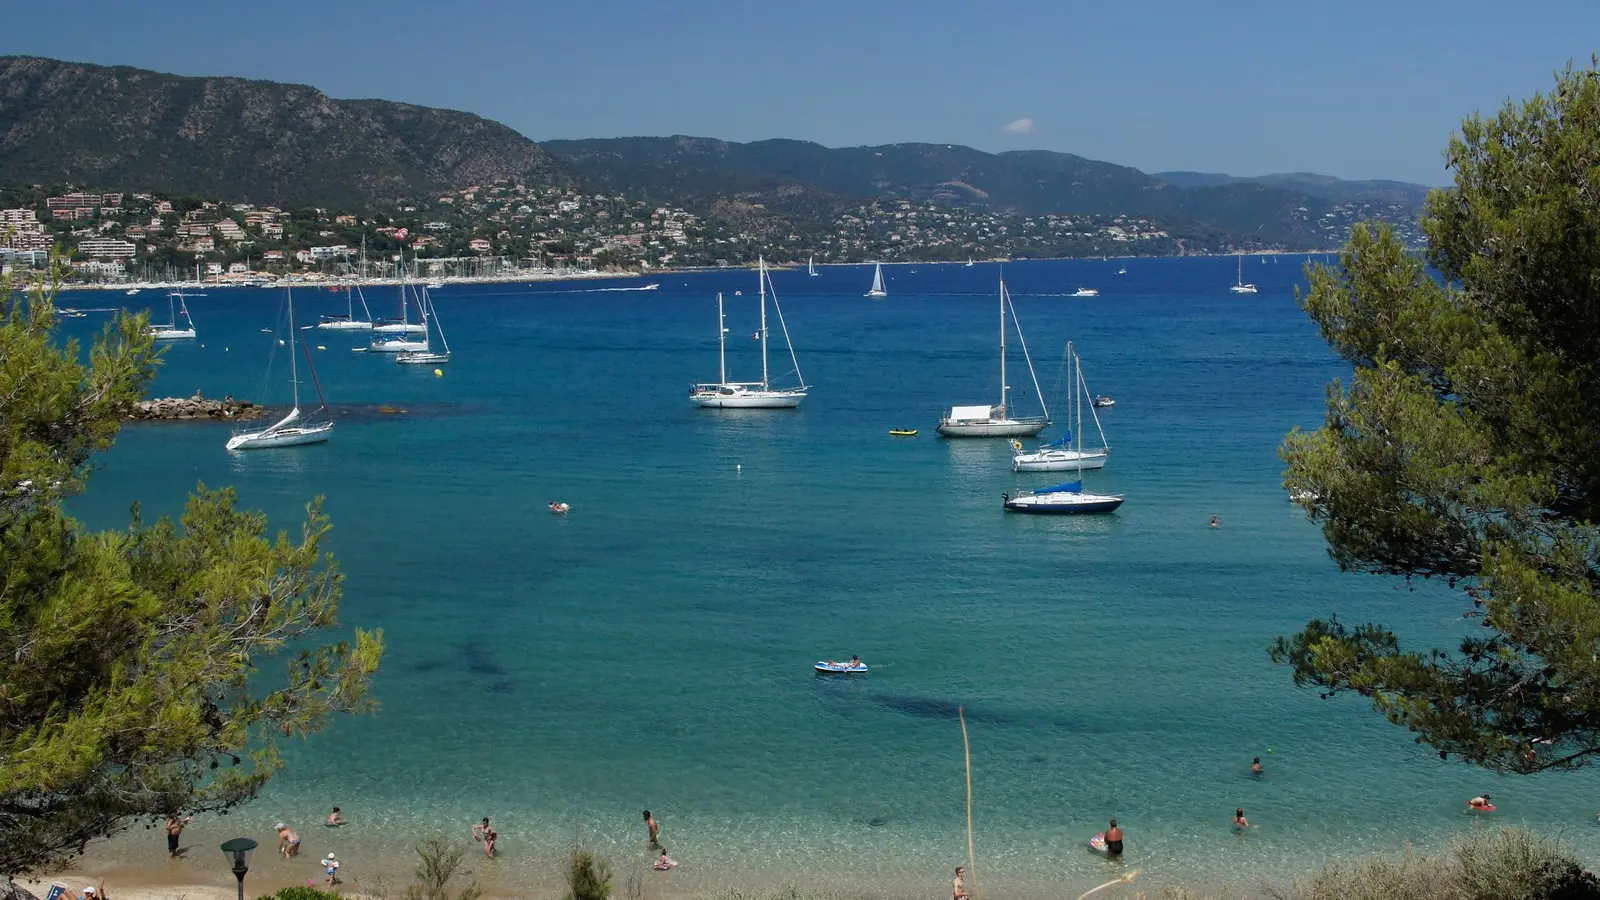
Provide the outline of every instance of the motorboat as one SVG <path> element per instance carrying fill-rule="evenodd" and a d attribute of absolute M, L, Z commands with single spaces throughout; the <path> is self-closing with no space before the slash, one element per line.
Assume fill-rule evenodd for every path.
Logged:
<path fill-rule="evenodd" d="M 888 433 L 892 436 L 917 436 L 919 430 L 915 429 L 891 429 Z"/>
<path fill-rule="evenodd" d="M 1115 406 L 1116 401 L 1108 396 L 1096 395 L 1093 399 L 1092 405 L 1097 408 L 1111 408 Z"/>
<path fill-rule="evenodd" d="M 1095 297 L 1099 296 L 1099 290 L 1085 287 L 1081 287 L 1069 296 L 1074 297 Z"/>

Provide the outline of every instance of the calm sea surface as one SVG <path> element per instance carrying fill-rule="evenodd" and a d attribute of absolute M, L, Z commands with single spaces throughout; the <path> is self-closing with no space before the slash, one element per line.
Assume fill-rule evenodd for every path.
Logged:
<path fill-rule="evenodd" d="M 1284 497 L 1276 448 L 1290 428 L 1320 424 L 1326 383 L 1344 370 L 1292 299 L 1302 257 L 1244 263 L 1261 294 L 1232 296 L 1232 258 L 1119 261 L 1010 263 L 1005 271 L 1047 397 L 1058 399 L 1064 342 L 1077 341 L 1090 387 L 1118 400 L 1102 417 L 1114 456 L 1085 486 L 1128 495 L 1117 515 L 1037 519 L 1002 513 L 1000 493 L 1062 479 L 1011 473 L 1005 441 L 941 441 L 933 431 L 945 407 L 998 400 L 996 266 L 890 266 L 889 299 L 865 300 L 869 266 L 773 274 L 811 395 L 798 411 L 701 412 L 685 401 L 690 382 L 716 379 L 715 291 L 727 291 L 731 378 L 759 377 L 753 272 L 664 275 L 654 293 L 600 290 L 639 282 L 450 286 L 433 294 L 456 356 L 442 374 L 352 350 L 364 336 L 308 331 L 328 402 L 351 408 L 327 445 L 229 455 L 224 425 L 129 426 L 74 509 L 94 527 L 120 526 L 135 498 L 150 512 L 175 512 L 195 484 L 236 485 L 244 500 L 292 529 L 306 500 L 324 494 L 347 584 L 344 622 L 385 629 L 390 650 L 374 690 L 382 708 L 291 749 L 291 765 L 260 800 L 225 820 L 191 826 L 197 845 L 245 832 L 269 844 L 274 820 L 300 825 L 310 861 L 257 865 L 314 869 L 316 854 L 398 859 L 417 838 L 494 817 L 512 883 L 549 885 L 560 851 L 579 833 L 628 868 L 645 857 L 640 809 L 654 810 L 683 877 L 711 883 L 835 882 L 934 896 L 966 854 L 960 704 L 971 728 L 978 876 L 988 892 L 1042 895 L 1098 882 L 1108 866 L 1083 844 L 1113 816 L 1128 830 L 1128 861 L 1156 880 L 1248 881 L 1302 871 L 1334 855 L 1432 843 L 1470 828 L 1464 799 L 1491 790 L 1504 818 L 1561 831 L 1591 859 L 1600 848 L 1598 781 L 1586 774 L 1504 780 L 1432 759 L 1355 699 L 1322 701 L 1266 659 L 1267 642 L 1318 615 L 1380 620 L 1415 638 L 1451 642 L 1461 633 L 1460 604 L 1442 590 L 1336 573 L 1318 533 Z M 283 350 L 266 380 L 281 291 L 214 290 L 190 302 L 200 337 L 168 351 L 154 393 L 287 400 Z M 873 667 L 867 678 L 818 679 L 812 661 L 856 653 Z M 301 322 L 343 307 L 342 295 L 308 289 L 295 294 Z M 165 303 L 161 292 L 76 294 L 68 304 Z M 336 803 L 357 825 L 334 833 L 316 825 Z M 367 292 L 378 316 L 395 312 L 395 287 Z M 1261 827 L 1240 837 L 1228 827 L 1238 805 Z M 122 852 L 157 854 L 158 837 L 138 833 Z M 1016 354 L 1010 382 L 1036 402 Z M 1102 290 L 1094 300 L 1065 297 L 1082 284 Z M 553 498 L 573 505 L 564 519 L 545 510 Z M 919 427 L 918 438 L 889 438 L 890 427 Z M 406 408 L 400 417 L 371 413 L 376 403 Z M 68 323 L 88 335 L 96 317 Z M 1267 777 L 1247 774 L 1259 754 Z"/>

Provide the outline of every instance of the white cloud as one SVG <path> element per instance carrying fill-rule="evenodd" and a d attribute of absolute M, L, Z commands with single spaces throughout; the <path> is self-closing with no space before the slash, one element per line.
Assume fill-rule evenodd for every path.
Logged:
<path fill-rule="evenodd" d="M 1036 128 L 1035 121 L 1029 117 L 1021 117 L 1003 126 L 1003 130 L 1009 133 L 1016 134 L 1031 134 L 1035 132 Z"/>

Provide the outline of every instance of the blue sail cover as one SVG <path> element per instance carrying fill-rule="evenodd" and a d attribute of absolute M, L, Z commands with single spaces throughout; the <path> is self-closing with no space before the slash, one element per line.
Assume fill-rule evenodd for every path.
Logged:
<path fill-rule="evenodd" d="M 1082 481 L 1077 481 L 1065 483 L 1036 491 L 1035 494 L 1062 493 L 1082 493 Z"/>
<path fill-rule="evenodd" d="M 1042 446 L 1047 449 L 1070 449 L 1070 445 L 1072 441 L 1072 436 L 1069 430 L 1059 439 Z"/>

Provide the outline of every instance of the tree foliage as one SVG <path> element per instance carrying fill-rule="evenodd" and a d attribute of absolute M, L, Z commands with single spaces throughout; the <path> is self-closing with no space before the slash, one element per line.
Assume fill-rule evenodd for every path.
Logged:
<path fill-rule="evenodd" d="M 105 328 L 84 359 L 80 347 L 55 335 L 54 278 L 44 278 L 23 296 L 0 284 L 0 555 L 0 874 L 29 873 L 59 864 L 91 842 L 151 816 L 225 809 L 251 798 L 281 765 L 277 741 L 324 728 L 332 713 L 367 709 L 366 688 L 382 653 L 381 633 L 354 632 L 347 640 L 318 644 L 314 638 L 334 627 L 342 576 L 320 548 L 330 523 L 314 502 L 297 536 L 270 535 L 264 515 L 240 509 L 232 490 L 200 491 L 190 498 L 179 521 L 143 522 L 136 507 L 126 529 L 92 534 L 63 513 L 62 502 L 86 484 L 92 454 L 110 447 L 125 411 L 144 394 L 159 358 L 141 316 L 121 315 Z M 281 673 L 259 671 L 259 663 L 276 657 L 286 664 Z"/>
<path fill-rule="evenodd" d="M 1302 303 L 1335 349 L 1355 366 L 1352 383 L 1330 385 L 1327 419 L 1319 431 L 1291 433 L 1284 447 L 1286 486 L 1323 530 L 1331 555 L 1344 570 L 1448 580 L 1479 627 L 1453 651 L 1410 649 L 1384 627 L 1318 620 L 1272 647 L 1273 658 L 1292 665 L 1295 682 L 1366 695 L 1385 716 L 1440 752 L 1497 770 L 1517 773 L 1580 766 L 1600 750 L 1600 410 L 1600 74 L 1590 67 L 1559 72 L 1554 91 L 1465 122 L 1447 150 L 1455 185 L 1431 194 L 1422 225 L 1429 241 L 1425 262 L 1407 254 L 1387 229 L 1356 228 L 1337 268 L 1314 268 Z"/>

